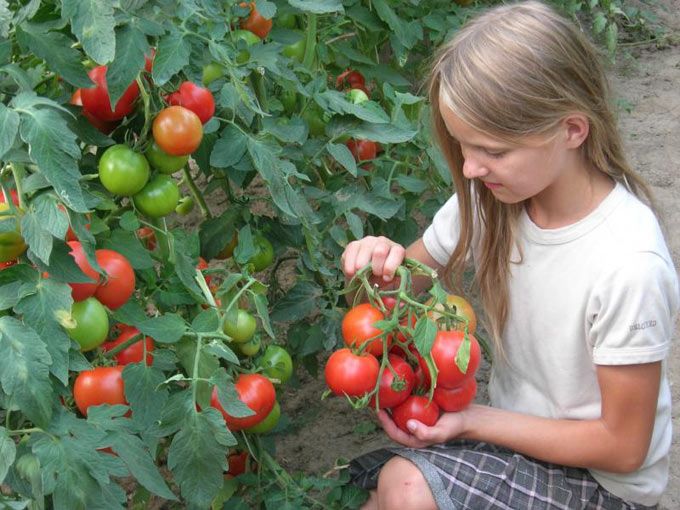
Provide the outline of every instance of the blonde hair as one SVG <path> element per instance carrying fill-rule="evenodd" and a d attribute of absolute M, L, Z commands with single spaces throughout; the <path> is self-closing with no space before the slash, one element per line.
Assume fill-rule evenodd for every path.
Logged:
<path fill-rule="evenodd" d="M 496 346 L 496 352 L 502 354 L 501 336 L 508 314 L 508 283 L 518 217 L 525 204 L 504 204 L 497 200 L 487 188 L 464 178 L 462 170 L 464 160 L 460 145 L 448 132 L 439 108 L 440 100 L 459 118 L 475 129 L 495 138 L 520 145 L 527 136 L 551 134 L 566 115 L 576 112 L 586 115 L 589 121 L 589 135 L 581 147 L 582 156 L 589 166 L 608 175 L 651 204 L 653 200 L 649 189 L 627 162 L 611 105 L 607 81 L 596 49 L 574 24 L 546 5 L 535 0 L 492 8 L 466 24 L 435 56 L 429 81 L 429 96 L 436 139 L 450 168 L 458 197 L 460 213 L 460 237 L 444 272 L 444 278 L 457 290 L 461 290 L 463 273 L 473 240 L 473 215 L 479 217 L 479 252 L 475 280 L 487 317 L 487 327 Z M 473 192 L 476 199 L 476 211 L 473 210 Z"/>

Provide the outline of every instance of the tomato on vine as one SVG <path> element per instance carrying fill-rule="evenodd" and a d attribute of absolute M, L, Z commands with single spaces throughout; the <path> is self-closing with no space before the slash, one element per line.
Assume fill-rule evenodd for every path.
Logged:
<path fill-rule="evenodd" d="M 345 395 L 352 397 L 361 397 L 373 390 L 377 383 L 380 365 L 378 361 L 372 354 L 366 353 L 361 355 L 355 354 L 348 348 L 343 348 L 333 352 L 327 361 L 324 372 L 326 383 L 333 393 L 340 396 Z"/>
<path fill-rule="evenodd" d="M 216 62 L 211 62 L 203 67 L 202 74 L 202 83 L 207 86 L 214 81 L 224 76 L 226 70 L 224 66 Z"/>
<path fill-rule="evenodd" d="M 225 247 L 216 255 L 216 259 L 227 259 L 231 257 L 238 243 L 238 234 L 236 230 L 232 236 L 232 237 Z"/>
<path fill-rule="evenodd" d="M 366 92 L 358 88 L 352 89 L 348 92 L 348 97 L 350 102 L 354 104 L 361 104 L 365 102 L 369 101 L 369 97 Z"/>
<path fill-rule="evenodd" d="M 146 353 L 145 364 L 151 367 L 153 360 L 154 340 L 150 337 L 141 335 L 139 340 L 118 352 L 114 356 L 117 363 L 122 366 L 132 363 L 140 363 L 144 358 L 144 351 L 146 345 Z M 138 335 L 140 335 L 140 331 L 136 328 L 131 326 L 124 326 L 118 337 L 108 342 L 103 343 L 101 347 L 104 352 L 110 351 Z"/>
<path fill-rule="evenodd" d="M 273 379 L 278 379 L 280 383 L 284 383 L 289 380 L 293 372 L 293 364 L 291 356 L 285 348 L 277 345 L 269 345 L 266 349 L 263 355 L 258 362 L 258 366 L 262 368 L 264 374 Z"/>
<path fill-rule="evenodd" d="M 123 366 L 115 366 L 113 367 L 97 367 L 93 369 L 80 372 L 75 381 L 73 389 L 73 394 L 76 405 L 83 416 L 87 416 L 88 410 L 91 406 L 95 406 L 104 404 L 117 405 L 115 404 L 127 405 L 124 389 L 124 382 L 122 376 Z"/>
<path fill-rule="evenodd" d="M 305 36 L 302 32 L 296 30 L 296 33 L 299 37 L 295 43 L 285 46 L 282 51 L 282 54 L 289 58 L 298 62 L 302 62 L 305 54 L 306 45 L 306 41 Z"/>
<path fill-rule="evenodd" d="M 77 241 L 70 241 L 66 244 L 71 248 L 70 255 L 74 258 L 75 262 L 84 274 L 94 281 L 90 282 L 76 283 L 69 283 L 72 290 L 72 297 L 74 301 L 78 302 L 93 296 L 97 289 L 99 282 L 100 276 L 98 272 L 94 270 L 88 261 L 81 243 Z"/>
<path fill-rule="evenodd" d="M 27 247 L 24 239 L 21 234 L 20 224 L 18 218 L 13 214 L 7 214 L 0 217 L 0 224 L 2 227 L 0 230 L 0 262 L 7 262 L 15 259 L 26 251 Z M 0 213 L 10 210 L 10 206 L 5 202 L 0 204 Z"/>
<path fill-rule="evenodd" d="M 178 156 L 189 155 L 197 149 L 201 142 L 203 134 L 202 124 L 200 119 L 193 111 L 181 106 L 171 106 L 162 110 L 155 118 L 152 125 L 153 137 L 160 148 L 167 153 L 174 156 Z"/>
<path fill-rule="evenodd" d="M 392 418 L 397 426 L 405 432 L 410 433 L 407 427 L 407 422 L 412 419 L 423 423 L 429 426 L 435 425 L 439 418 L 440 414 L 440 409 L 436 402 L 432 401 L 430 402 L 427 397 L 418 395 L 411 395 L 401 404 L 391 409 Z"/>
<path fill-rule="evenodd" d="M 261 234 L 256 234 L 253 240 L 255 247 L 255 254 L 249 258 L 246 264 L 252 264 L 254 272 L 258 272 L 264 270 L 272 264 L 274 256 L 273 246 L 269 240 Z"/>
<path fill-rule="evenodd" d="M 250 12 L 248 18 L 241 20 L 240 27 L 253 33 L 261 39 L 265 39 L 271 30 L 272 29 L 273 21 L 265 18 L 257 11 L 255 2 L 249 2 Z M 238 5 L 244 7 L 248 6 L 247 2 L 243 2 Z"/>
<path fill-rule="evenodd" d="M 142 227 L 136 230 L 137 236 L 147 249 L 151 251 L 155 250 L 156 244 L 156 238 L 154 230 L 150 227 Z"/>
<path fill-rule="evenodd" d="M 237 343 L 246 343 L 252 338 L 255 333 L 257 325 L 255 317 L 247 311 L 239 308 L 236 313 L 236 320 L 232 322 L 228 321 L 225 321 L 223 328 L 224 333 L 232 338 L 233 341 Z"/>
<path fill-rule="evenodd" d="M 461 372 L 455 361 L 458 352 L 464 341 L 465 334 L 460 331 L 452 330 L 454 331 L 438 331 L 431 349 L 430 354 L 438 370 L 436 382 L 437 386 L 441 386 L 445 388 L 454 388 L 458 386 L 467 378 L 473 377 L 479 366 L 481 357 L 481 350 L 478 342 L 473 335 L 469 335 L 470 345 L 470 352 L 468 365 L 465 372 Z M 424 359 L 420 359 L 419 363 L 427 379 L 431 377 Z"/>
<path fill-rule="evenodd" d="M 384 320 L 385 316 L 380 310 L 368 303 L 362 303 L 352 308 L 344 315 L 341 326 L 342 334 L 345 344 L 349 347 L 358 348 L 362 347 L 365 343 L 370 342 L 366 350 L 376 356 L 380 356 L 383 351 L 383 346 L 382 331 L 374 326 L 376 322 Z M 387 340 L 389 346 L 389 336 Z"/>
<path fill-rule="evenodd" d="M 137 209 L 143 214 L 151 218 L 159 218 L 167 215 L 173 212 L 179 203 L 180 195 L 179 188 L 173 179 L 166 175 L 156 175 L 143 189 L 133 196 L 133 201 Z"/>
<path fill-rule="evenodd" d="M 121 119 L 130 114 L 134 110 L 135 102 L 139 95 L 139 88 L 137 82 L 133 81 L 124 92 L 112 111 L 106 78 L 107 66 L 102 66 L 96 67 L 89 71 L 88 75 L 94 84 L 92 88 L 85 88 L 81 89 L 81 97 L 83 108 L 92 115 L 103 121 L 116 121 Z"/>
<path fill-rule="evenodd" d="M 215 113 L 215 103 L 213 95 L 208 89 L 201 87 L 190 81 L 185 81 L 180 86 L 178 90 L 168 96 L 168 103 L 171 105 L 182 106 L 194 112 L 199 118 L 203 124 L 209 121 Z"/>
<path fill-rule="evenodd" d="M 377 156 L 377 147 L 375 142 L 370 140 L 356 139 L 351 139 L 346 142 L 346 146 L 347 146 L 357 162 L 373 159 Z"/>
<path fill-rule="evenodd" d="M 252 357 L 259 353 L 262 344 L 261 339 L 258 335 L 254 335 L 254 336 L 244 343 L 238 343 L 237 347 L 239 352 L 243 355 L 247 357 Z"/>
<path fill-rule="evenodd" d="M 145 156 L 152 168 L 163 174 L 172 174 L 182 169 L 188 161 L 189 157 L 188 155 L 178 156 L 172 156 L 161 149 L 155 141 L 153 141 L 149 145 L 145 153 Z"/>
<path fill-rule="evenodd" d="M 412 368 L 404 359 L 394 354 L 389 354 L 388 359 L 392 369 L 386 366 L 379 381 L 378 398 L 378 404 L 380 409 L 391 408 L 397 406 L 406 400 L 410 396 L 415 383 L 415 376 Z M 370 405 L 375 407 L 376 396 L 374 395 L 371 400 Z"/>
<path fill-rule="evenodd" d="M 94 295 L 100 302 L 112 310 L 116 310 L 125 304 L 134 292 L 135 286 L 135 277 L 134 270 L 126 257 L 116 251 L 107 249 L 100 249 L 95 252 L 97 262 L 104 272 L 104 275 L 97 288 Z"/>
<path fill-rule="evenodd" d="M 85 352 L 94 349 L 103 343 L 107 336 L 109 328 L 109 321 L 107 312 L 103 305 L 94 297 L 89 297 L 82 301 L 76 302 L 72 305 L 71 311 L 72 327 L 66 327 L 68 335 L 80 345 L 81 351 Z"/>
<path fill-rule="evenodd" d="M 365 86 L 365 78 L 360 72 L 355 70 L 347 69 L 336 78 L 336 88 L 343 89 L 347 84 L 352 89 L 359 88 L 363 89 Z"/>
<path fill-rule="evenodd" d="M 251 427 L 261 422 L 267 417 L 274 407 L 276 400 L 276 393 L 273 384 L 265 377 L 259 374 L 240 374 L 235 383 L 235 388 L 240 400 L 255 413 L 245 417 L 235 417 L 229 414 L 222 408 L 217 395 L 217 388 L 213 387 L 211 398 L 211 406 L 221 412 L 229 429 L 233 432 Z"/>
<path fill-rule="evenodd" d="M 261 422 L 253 426 L 246 428 L 246 432 L 260 435 L 265 434 L 269 432 L 276 427 L 280 419 L 281 413 L 280 405 L 278 401 L 275 401 L 273 409 L 270 412 Z"/>
<path fill-rule="evenodd" d="M 150 171 L 148 162 L 142 154 L 136 152 L 126 145 L 118 144 L 108 148 L 101 157 L 98 164 L 99 178 L 103 186 L 114 195 L 131 196 L 141 190 L 146 184 L 149 178 Z"/>

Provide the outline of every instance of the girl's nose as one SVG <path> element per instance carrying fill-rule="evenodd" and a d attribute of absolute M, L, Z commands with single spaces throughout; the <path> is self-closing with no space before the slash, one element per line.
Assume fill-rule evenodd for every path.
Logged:
<path fill-rule="evenodd" d="M 468 157 L 464 159 L 463 168 L 463 175 L 468 179 L 472 179 L 482 177 L 488 174 L 488 171 L 485 166 L 473 157 Z"/>

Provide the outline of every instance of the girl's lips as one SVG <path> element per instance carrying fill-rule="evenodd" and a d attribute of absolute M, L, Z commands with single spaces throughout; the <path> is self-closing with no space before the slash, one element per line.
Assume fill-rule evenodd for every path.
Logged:
<path fill-rule="evenodd" d="M 502 187 L 502 185 L 498 183 L 494 183 L 483 181 L 485 182 L 483 182 L 486 187 L 490 189 L 496 189 Z"/>

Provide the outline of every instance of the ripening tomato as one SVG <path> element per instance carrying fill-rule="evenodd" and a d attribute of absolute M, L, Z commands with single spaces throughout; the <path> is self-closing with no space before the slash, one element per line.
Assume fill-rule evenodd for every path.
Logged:
<path fill-rule="evenodd" d="M 433 393 L 433 400 L 439 405 L 442 410 L 449 412 L 458 412 L 468 407 L 475 397 L 477 389 L 476 379 L 471 377 L 466 379 L 458 386 L 454 388 L 448 389 L 441 386 L 436 387 Z"/>
<path fill-rule="evenodd" d="M 139 95 L 139 88 L 137 82 L 133 81 L 128 87 L 116 104 L 112 111 L 110 101 L 106 79 L 107 66 L 96 66 L 87 74 L 95 85 L 93 88 L 83 88 L 81 91 L 81 98 L 84 109 L 97 118 L 104 121 L 116 121 L 121 119 L 128 115 L 134 110 L 135 102 Z"/>
<path fill-rule="evenodd" d="M 100 276 L 98 272 L 94 270 L 88 261 L 81 243 L 77 241 L 66 242 L 71 249 L 70 254 L 74 259 L 81 271 L 87 276 L 93 280 L 93 282 L 73 283 L 69 283 L 72 290 L 72 297 L 75 302 L 82 301 L 94 295 L 98 287 Z"/>
<path fill-rule="evenodd" d="M 412 419 L 423 423 L 429 426 L 435 425 L 439 418 L 440 414 L 440 409 L 436 402 L 428 402 L 428 397 L 417 395 L 411 395 L 401 404 L 395 407 L 391 410 L 392 414 L 392 418 L 397 426 L 405 432 L 410 433 L 407 427 L 407 422 Z"/>
<path fill-rule="evenodd" d="M 346 146 L 347 146 L 357 162 L 373 159 L 376 157 L 377 153 L 375 142 L 370 140 L 363 140 L 351 139 L 346 142 Z"/>
<path fill-rule="evenodd" d="M 223 326 L 223 330 L 225 334 L 232 338 L 235 343 L 246 343 L 252 338 L 256 330 L 257 325 L 255 317 L 247 311 L 239 308 L 236 313 L 236 318 L 235 322 L 225 321 Z"/>
<path fill-rule="evenodd" d="M 245 428 L 246 432 L 260 435 L 265 434 L 269 432 L 276 427 L 280 419 L 281 414 L 281 410 L 278 401 L 275 401 L 274 406 L 271 412 L 259 423 L 251 427 Z"/>
<path fill-rule="evenodd" d="M 238 232 L 234 230 L 232 237 L 226 246 L 217 254 L 215 258 L 220 259 L 227 259 L 231 257 L 238 243 Z"/>
<path fill-rule="evenodd" d="M 104 272 L 104 275 L 97 288 L 94 295 L 100 302 L 112 310 L 116 310 L 125 304 L 134 292 L 135 286 L 135 275 L 132 266 L 126 257 L 115 251 L 107 249 L 100 249 L 95 252 L 97 262 Z"/>
<path fill-rule="evenodd" d="M 217 396 L 217 387 L 213 388 L 211 399 L 211 406 L 220 411 L 225 419 L 227 426 L 232 432 L 244 429 L 256 425 L 261 422 L 267 417 L 274 407 L 276 400 L 276 393 L 273 385 L 270 380 L 260 374 L 240 374 L 235 383 L 236 391 L 240 400 L 254 412 L 254 414 L 246 417 L 234 417 L 228 414 L 222 407 Z"/>
<path fill-rule="evenodd" d="M 363 75 L 359 72 L 355 70 L 348 69 L 337 77 L 336 82 L 336 89 L 343 89 L 347 84 L 352 89 L 359 88 L 364 90 L 365 84 L 365 79 Z"/>
<path fill-rule="evenodd" d="M 256 8 L 255 2 L 250 2 L 250 7 L 251 11 L 248 18 L 241 20 L 240 27 L 253 33 L 264 40 L 272 29 L 273 20 L 262 17 Z M 247 3 L 245 2 L 239 3 L 240 7 L 246 7 Z"/>
<path fill-rule="evenodd" d="M 159 172 L 165 174 L 171 174 L 180 170 L 188 163 L 189 155 L 179 156 L 173 156 L 163 151 L 154 140 L 148 147 L 145 153 L 145 157 L 153 168 Z"/>
<path fill-rule="evenodd" d="M 178 91 L 168 96 L 168 104 L 182 106 L 194 112 L 204 124 L 210 120 L 214 114 L 215 110 L 215 103 L 213 95 L 209 90 L 189 81 L 185 81 L 180 86 Z"/>
<path fill-rule="evenodd" d="M 454 307 L 456 315 L 460 316 L 467 320 L 468 330 L 468 334 L 474 334 L 477 326 L 477 321 L 476 314 L 471 304 L 466 299 L 461 296 L 450 294 L 447 297 L 447 305 Z M 430 315 L 434 321 L 441 317 L 441 313 L 438 312 L 444 308 L 440 303 L 430 314 Z M 464 331 L 465 323 L 458 323 L 455 328 Z M 431 298 L 426 304 L 431 304 L 432 300 Z"/>
<path fill-rule="evenodd" d="M 153 251 L 156 246 L 156 239 L 154 230 L 150 227 L 140 227 L 136 232 L 139 239 L 144 245 L 148 250 Z"/>
<path fill-rule="evenodd" d="M 362 303 L 350 309 L 343 318 L 341 326 L 344 343 L 349 347 L 360 348 L 364 343 L 371 341 L 366 351 L 376 356 L 380 356 L 383 351 L 383 338 L 381 337 L 382 331 L 374 326 L 375 323 L 384 319 L 384 314 L 378 309 L 367 303 Z M 389 346 L 389 337 L 387 340 Z"/>
<path fill-rule="evenodd" d="M 73 304 L 71 310 L 71 317 L 74 323 L 73 328 L 66 328 L 68 335 L 80 345 L 82 353 L 96 348 L 104 342 L 108 333 L 109 327 L 109 322 L 106 310 L 102 304 L 94 297 L 88 297 L 87 299 Z"/>
<path fill-rule="evenodd" d="M 404 359 L 391 353 L 388 358 L 394 372 L 389 367 L 385 367 L 380 380 L 378 394 L 378 404 L 380 409 L 391 408 L 397 406 L 406 400 L 410 395 L 415 383 L 415 376 L 412 368 Z M 376 395 L 371 398 L 370 406 L 375 407 Z"/>
<path fill-rule="evenodd" d="M 162 110 L 155 118 L 152 125 L 153 137 L 160 148 L 167 153 L 174 156 L 181 156 L 191 154 L 199 147 L 203 134 L 202 124 L 200 119 L 193 111 L 181 106 L 171 106 Z"/>
<path fill-rule="evenodd" d="M 75 381 L 73 390 L 73 394 L 76 405 L 83 416 L 87 416 L 89 407 L 104 404 L 117 405 L 115 404 L 127 405 L 124 388 L 124 382 L 122 376 L 123 366 L 115 366 L 113 367 L 97 367 L 91 370 L 87 370 L 80 372 Z"/>
<path fill-rule="evenodd" d="M 458 351 L 464 340 L 464 333 L 460 331 L 438 331 L 430 353 L 438 371 L 436 384 L 445 388 L 454 388 L 458 386 L 467 378 L 473 377 L 479 366 L 481 357 L 481 352 L 479 344 L 473 335 L 469 335 L 470 343 L 470 353 L 469 362 L 465 373 L 461 372 L 455 361 Z M 430 377 L 429 371 L 423 359 L 419 359 L 419 363 L 428 381 Z"/>
<path fill-rule="evenodd" d="M 149 181 L 143 189 L 133 196 L 133 201 L 136 208 L 143 214 L 151 218 L 159 218 L 167 215 L 173 212 L 177 206 L 180 196 L 180 192 L 178 186 L 172 178 L 166 175 L 157 175 Z"/>
<path fill-rule="evenodd" d="M 131 196 L 140 191 L 146 184 L 149 178 L 150 171 L 147 159 L 141 154 L 136 152 L 126 145 L 122 144 L 110 146 L 102 155 L 98 164 L 99 178 L 103 186 L 110 192 L 116 195 Z"/>
<path fill-rule="evenodd" d="M 324 370 L 326 383 L 333 393 L 340 396 L 345 395 L 356 397 L 361 397 L 374 389 L 377 384 L 380 365 L 377 359 L 370 352 L 360 355 L 354 354 L 349 348 L 342 348 L 332 353 L 327 362 Z"/>
<path fill-rule="evenodd" d="M 24 239 L 21 234 L 19 219 L 13 214 L 0 216 L 0 248 L 0 262 L 6 262 L 13 260 L 26 251 L 27 247 Z M 7 212 L 10 207 L 6 202 L 0 203 L 0 212 Z"/>
<path fill-rule="evenodd" d="M 122 366 L 132 363 L 140 363 L 144 358 L 144 347 L 146 344 L 146 357 L 145 364 L 151 367 L 153 359 L 154 342 L 152 338 L 141 336 L 139 340 L 115 354 L 115 358 L 118 364 Z M 141 333 L 137 328 L 130 326 L 125 326 L 118 337 L 111 341 L 104 343 L 101 347 L 104 352 L 110 351 Z"/>
<path fill-rule="evenodd" d="M 82 108 L 81 112 L 93 127 L 105 134 L 109 134 L 118 126 L 118 122 L 114 121 L 110 122 L 99 119 L 88 111 Z M 81 89 L 77 89 L 72 95 L 70 101 L 71 104 L 82 107 Z"/>
<path fill-rule="evenodd" d="M 237 476 L 246 472 L 248 465 L 249 455 L 248 451 L 242 451 L 229 454 L 227 459 L 228 461 L 228 474 L 233 476 Z"/>

